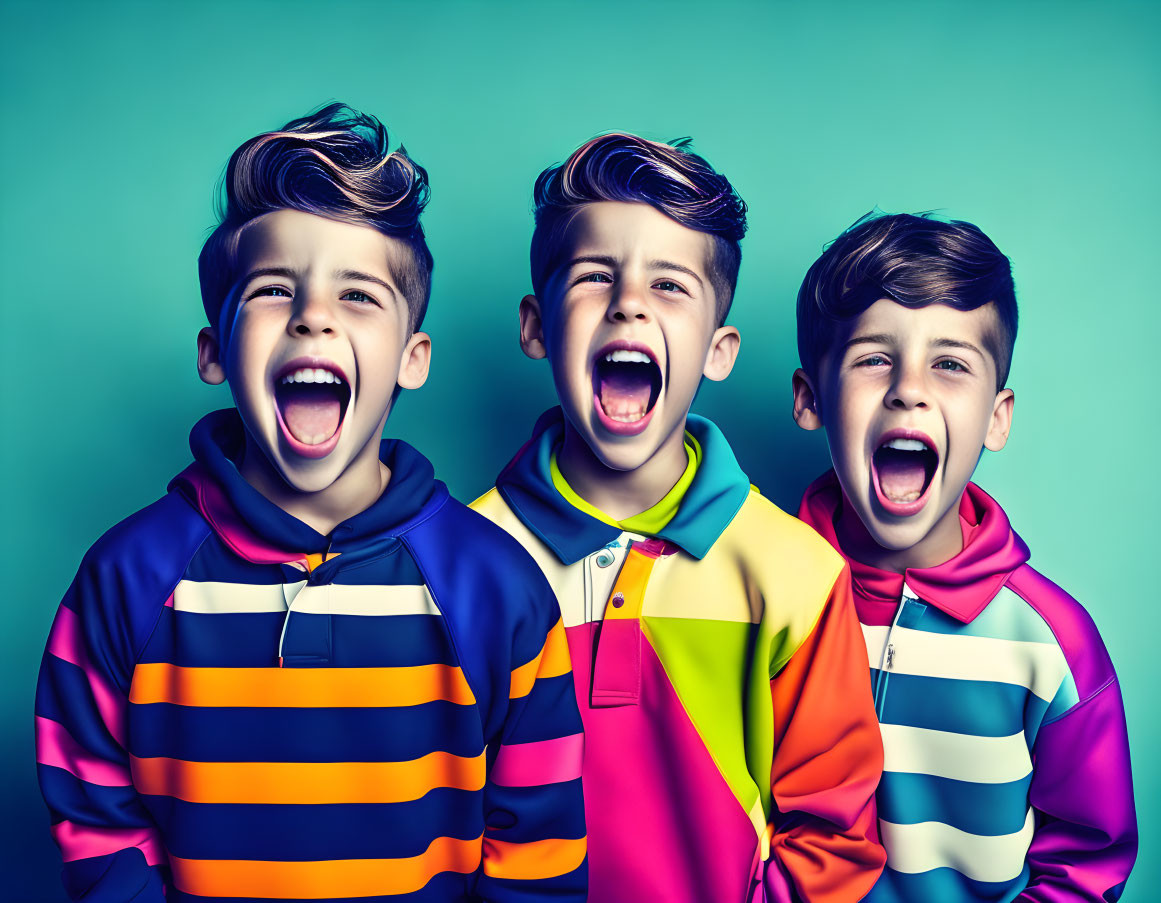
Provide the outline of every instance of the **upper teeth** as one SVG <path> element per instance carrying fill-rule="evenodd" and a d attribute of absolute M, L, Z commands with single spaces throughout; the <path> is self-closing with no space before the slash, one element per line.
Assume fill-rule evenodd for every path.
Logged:
<path fill-rule="evenodd" d="M 914 451 L 923 451 L 927 449 L 926 445 L 922 440 L 912 439 L 897 438 L 886 443 L 886 447 L 897 450 Z"/>
<path fill-rule="evenodd" d="M 609 362 L 623 362 L 652 363 L 651 358 L 646 354 L 640 351 L 620 350 L 616 350 L 606 354 L 604 359 Z"/>
<path fill-rule="evenodd" d="M 281 383 L 285 384 L 296 383 L 331 383 L 342 384 L 342 379 L 331 371 L 320 368 L 305 368 L 297 370 L 282 377 Z"/>

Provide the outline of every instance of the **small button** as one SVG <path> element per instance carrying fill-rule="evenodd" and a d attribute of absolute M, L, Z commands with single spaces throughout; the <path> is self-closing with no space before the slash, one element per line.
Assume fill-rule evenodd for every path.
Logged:
<path fill-rule="evenodd" d="M 613 607 L 618 608 L 623 607 L 625 600 L 623 593 L 618 592 L 613 595 L 612 599 L 612 603 Z"/>
<path fill-rule="evenodd" d="M 602 550 L 596 557 L 597 567 L 606 568 L 612 564 L 614 560 L 614 556 L 609 550 Z"/>

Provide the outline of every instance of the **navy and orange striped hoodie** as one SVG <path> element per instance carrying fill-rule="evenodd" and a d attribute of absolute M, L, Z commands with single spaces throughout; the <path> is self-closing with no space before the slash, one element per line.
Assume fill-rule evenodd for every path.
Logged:
<path fill-rule="evenodd" d="M 449 497 L 425 458 L 401 441 L 384 440 L 380 455 L 393 474 L 386 491 L 372 506 L 323 536 L 272 504 L 242 479 L 231 459 L 241 450 L 242 428 L 235 411 L 204 417 L 190 436 L 196 462 L 173 481 L 167 496 L 112 528 L 88 553 L 57 614 L 43 661 L 36 701 L 38 769 L 71 896 L 92 903 L 290 900 L 343 901 L 584 900 L 587 866 L 580 770 L 582 739 L 564 633 L 551 589 L 530 557 L 504 532 Z"/>

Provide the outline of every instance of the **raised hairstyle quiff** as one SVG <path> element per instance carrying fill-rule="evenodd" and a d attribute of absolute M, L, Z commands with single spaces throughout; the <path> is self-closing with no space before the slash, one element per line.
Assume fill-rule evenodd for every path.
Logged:
<path fill-rule="evenodd" d="M 725 176 L 716 172 L 707 161 L 688 149 L 689 138 L 665 144 L 626 133 L 611 133 L 591 139 L 563 162 L 542 171 L 534 186 L 535 227 L 530 255 L 533 292 L 542 300 L 547 281 L 564 260 L 566 231 L 578 212 L 590 203 L 606 201 L 647 203 L 680 224 L 714 237 L 707 272 L 715 294 L 718 325 L 725 321 L 736 285 L 741 256 L 740 242 L 746 231 L 746 206 Z"/>
<path fill-rule="evenodd" d="M 798 349 L 804 371 L 815 377 L 822 357 L 833 349 L 840 327 L 861 314 L 877 301 L 887 297 L 907 307 L 919 308 L 938 303 L 966 312 L 993 303 L 997 328 L 985 334 L 984 344 L 996 363 L 998 390 L 1006 385 L 1019 321 L 1010 261 L 976 225 L 960 221 L 943 222 L 924 215 L 870 213 L 859 219 L 827 247 L 807 272 L 797 298 Z"/>
<path fill-rule="evenodd" d="M 368 226 L 402 243 L 407 248 L 401 259 L 392 261 L 391 269 L 408 304 L 410 329 L 414 331 L 422 322 L 428 303 L 433 260 L 418 219 L 429 198 L 428 173 L 401 148 L 389 152 L 388 132 L 378 119 L 334 102 L 275 131 L 259 135 L 243 143 L 230 157 L 218 199 L 218 225 L 205 243 L 199 257 L 199 274 L 203 303 L 210 324 L 216 326 L 224 302 L 239 277 L 237 255 L 240 234 L 248 223 L 269 212 L 291 209 L 357 225 Z"/>

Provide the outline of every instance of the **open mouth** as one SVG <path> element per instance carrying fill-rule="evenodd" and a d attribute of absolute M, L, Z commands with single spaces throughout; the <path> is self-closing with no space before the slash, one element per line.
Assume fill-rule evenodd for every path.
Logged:
<path fill-rule="evenodd" d="M 896 432 L 887 435 L 873 454 L 872 461 L 873 481 L 878 499 L 891 514 L 906 515 L 915 513 L 925 505 L 926 496 L 940 459 L 929 438 L 912 432 L 904 434 Z"/>
<path fill-rule="evenodd" d="M 605 427 L 618 434 L 633 435 L 642 431 L 646 425 L 659 396 L 663 383 L 661 370 L 648 349 L 643 346 L 615 343 L 598 352 L 593 361 L 593 390 L 598 417 Z"/>
<path fill-rule="evenodd" d="M 297 362 L 292 362 L 275 378 L 274 395 L 276 413 L 285 439 L 294 451 L 307 457 L 322 457 L 330 453 L 336 445 L 351 395 L 350 384 L 340 371 L 331 365 L 319 366 L 299 366 Z"/>

